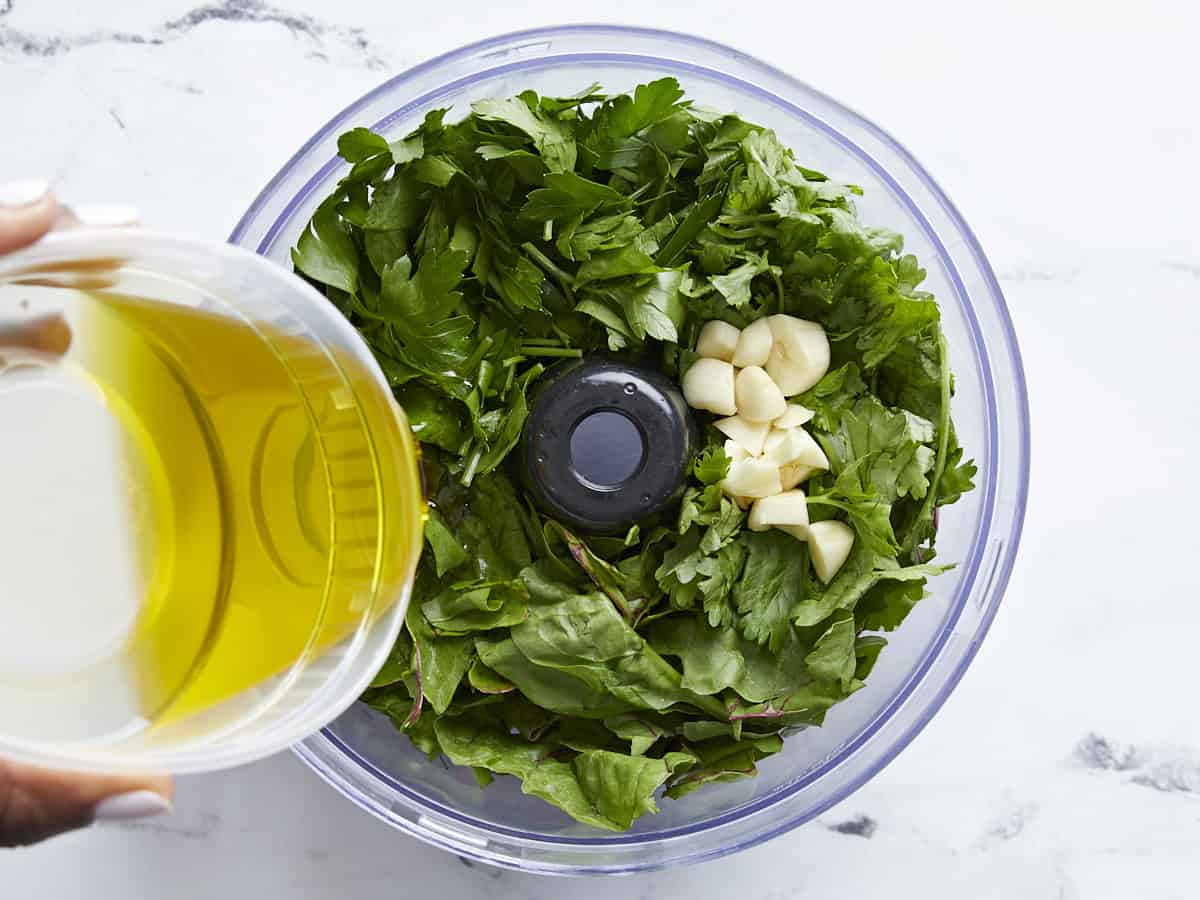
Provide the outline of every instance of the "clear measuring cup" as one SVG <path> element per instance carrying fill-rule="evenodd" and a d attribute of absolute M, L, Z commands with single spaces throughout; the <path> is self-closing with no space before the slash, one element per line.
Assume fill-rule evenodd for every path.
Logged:
<path fill-rule="evenodd" d="M 230 766 L 270 754 L 324 726 L 353 702 L 383 663 L 401 626 L 421 542 L 423 510 L 416 443 L 384 377 L 356 332 L 326 298 L 287 271 L 245 250 L 129 229 L 62 232 L 0 262 L 0 755 L 55 767 L 102 771 L 200 771 Z"/>

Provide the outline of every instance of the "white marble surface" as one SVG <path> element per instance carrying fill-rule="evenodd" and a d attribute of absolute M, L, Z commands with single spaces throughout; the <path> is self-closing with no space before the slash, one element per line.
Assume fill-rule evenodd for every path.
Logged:
<path fill-rule="evenodd" d="M 113 898 L 488 896 L 506 898 L 599 897 L 786 898 L 1175 898 L 1196 897 L 1200 873 L 1200 732 L 1192 636 L 1200 622 L 1195 515 L 1200 495 L 1191 456 L 1200 446 L 1200 413 L 1194 400 L 1200 320 L 1200 165 L 1195 89 L 1200 82 L 1200 10 L 1186 2 L 1027 0 L 1003 3 L 826 3 L 609 0 L 573 9 L 558 2 L 456 2 L 452 22 L 438 20 L 439 5 L 319 0 L 272 6 L 246 0 L 77 3 L 60 0 L 0 0 L 0 178 L 46 175 L 73 201 L 131 201 L 156 227 L 222 238 L 260 186 L 328 115 L 393 72 L 457 45 L 498 32 L 576 18 L 684 28 L 745 48 L 855 106 L 900 137 L 934 173 L 974 226 L 1000 275 L 1020 337 L 1030 383 L 1034 441 L 1033 488 L 1023 546 L 1005 603 L 974 666 L 936 720 L 887 771 L 816 823 L 732 859 L 629 881 L 564 883 L 475 867 L 390 831 L 333 794 L 289 754 L 222 775 L 183 779 L 172 818 L 67 836 L 31 850 L 0 854 L 0 897 Z M 837 828 L 861 815 L 873 824 L 857 836 Z"/>

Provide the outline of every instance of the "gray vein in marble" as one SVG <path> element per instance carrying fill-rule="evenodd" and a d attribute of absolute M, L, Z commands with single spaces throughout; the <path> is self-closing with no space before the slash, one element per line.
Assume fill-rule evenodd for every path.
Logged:
<path fill-rule="evenodd" d="M 1125 771 L 1139 768 L 1144 762 L 1143 756 L 1136 748 L 1116 743 L 1095 733 L 1089 733 L 1076 744 L 1073 754 L 1074 761 L 1084 767 L 1101 770 Z"/>
<path fill-rule="evenodd" d="M 205 93 L 204 89 L 193 83 L 168 80 L 160 82 L 161 86 L 187 94 L 192 95 L 202 95 Z"/>
<path fill-rule="evenodd" d="M 1054 872 L 1058 887 L 1056 895 L 1056 900 L 1074 900 L 1077 896 L 1077 892 L 1071 879 L 1064 865 L 1064 860 L 1060 857 L 1056 857 L 1054 865 Z"/>
<path fill-rule="evenodd" d="M 58 56 L 71 51 L 100 44 L 111 43 L 126 45 L 161 45 L 163 40 L 125 32 L 91 32 L 68 38 L 38 34 L 0 25 L 0 54 L 13 53 L 26 56 L 45 57 Z"/>
<path fill-rule="evenodd" d="M 201 812 L 197 821 L 191 824 L 181 824 L 173 821 L 169 818 L 161 820 L 135 821 L 117 823 L 107 826 L 124 831 L 149 833 L 155 835 L 192 840 L 201 840 L 210 837 L 222 823 L 222 816 L 212 812 Z"/>
<path fill-rule="evenodd" d="M 854 836 L 870 839 L 876 832 L 878 825 L 877 821 L 871 817 L 864 814 L 861 814 L 850 819 L 829 825 L 829 830 L 845 835 Z"/>
<path fill-rule="evenodd" d="M 1168 268 L 1180 272 L 1185 273 L 1200 279 L 1200 264 L 1191 264 L 1185 263 L 1173 262 L 1167 264 Z"/>
<path fill-rule="evenodd" d="M 1117 743 L 1094 733 L 1086 735 L 1076 746 L 1072 757 L 1075 763 L 1094 770 L 1131 773 L 1127 783 L 1169 794 L 1200 794 L 1200 758 L 1189 748 L 1148 750 Z"/>
<path fill-rule="evenodd" d="M 1133 784 L 1166 793 L 1174 793 L 1195 794 L 1200 793 L 1200 764 L 1193 760 L 1185 759 L 1172 759 L 1157 763 L 1146 771 L 1133 776 L 1129 781 Z"/>
<path fill-rule="evenodd" d="M 326 62 L 332 57 L 323 51 L 328 41 L 339 44 L 345 55 L 370 69 L 386 69 L 386 62 L 377 48 L 371 43 L 363 29 L 335 24 L 312 16 L 293 13 L 258 0 L 225 0 L 221 2 L 206 4 L 140 33 L 116 31 L 95 31 L 69 37 L 35 33 L 0 24 L 0 54 L 48 57 L 58 56 L 84 48 L 107 43 L 126 45 L 159 46 L 186 36 L 199 27 L 212 23 L 265 24 L 284 27 L 293 36 L 306 39 L 314 49 L 309 55 Z M 0 0 L 0 16 L 11 13 L 15 6 L 15 0 Z"/>
<path fill-rule="evenodd" d="M 985 843 L 992 841 L 1000 841 L 1005 842 L 1013 840 L 1022 834 L 1036 814 L 1036 806 L 1028 804 L 1014 810 L 1006 817 L 998 821 L 990 828 L 985 836 Z"/>

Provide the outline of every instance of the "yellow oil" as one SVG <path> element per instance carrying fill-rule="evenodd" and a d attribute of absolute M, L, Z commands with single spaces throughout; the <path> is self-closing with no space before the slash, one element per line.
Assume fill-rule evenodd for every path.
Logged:
<path fill-rule="evenodd" d="M 319 655 L 360 628 L 377 597 L 398 591 L 407 561 L 387 559 L 389 545 L 404 545 L 413 507 L 418 503 L 412 443 L 381 448 L 372 443 L 373 417 L 387 414 L 379 400 L 359 402 L 374 390 L 368 375 L 331 360 L 296 336 L 198 309 L 127 297 L 59 292 L 51 350 L 34 346 L 29 361 L 92 387 L 118 426 L 122 508 L 137 596 L 123 599 L 137 607 L 132 626 L 113 652 L 69 670 L 24 676 L 26 707 L 52 700 L 59 712 L 53 727 L 30 720 L 30 738 L 83 739 L 172 723 L 262 685 L 303 657 Z M 46 597 L 62 621 L 96 598 Z M 0 707 L 20 689 L 21 676 L 0 674 Z M 62 716 L 87 705 L 78 730 L 62 724 Z M 3 599 L 4 574 L 0 570 L 0 612 L 18 598 Z"/>

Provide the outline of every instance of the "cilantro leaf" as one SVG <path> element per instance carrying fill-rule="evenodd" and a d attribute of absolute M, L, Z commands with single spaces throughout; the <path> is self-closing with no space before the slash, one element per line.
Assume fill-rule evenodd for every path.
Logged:
<path fill-rule="evenodd" d="M 727 476 L 731 462 L 721 445 L 713 444 L 706 448 L 697 458 L 693 464 L 693 473 L 700 482 L 709 486 L 718 484 Z"/>
<path fill-rule="evenodd" d="M 613 289 L 633 333 L 639 339 L 650 338 L 662 341 L 677 342 L 679 330 L 683 324 L 685 311 L 680 291 L 683 273 L 678 270 L 667 270 L 622 289 Z"/>
<path fill-rule="evenodd" d="M 712 277 L 709 281 L 723 297 L 730 306 L 741 307 L 748 303 L 751 298 L 750 284 L 754 277 L 769 270 L 770 266 L 765 256 L 752 255 L 745 263 L 723 275 Z"/>
<path fill-rule="evenodd" d="M 747 548 L 747 559 L 742 577 L 735 587 L 733 596 L 739 613 L 738 628 L 747 639 L 769 645 L 773 652 L 779 652 L 786 637 L 793 608 L 799 598 L 797 594 L 798 586 L 804 582 L 804 568 L 807 564 L 807 556 L 795 538 L 780 531 L 744 533 L 738 540 Z"/>
<path fill-rule="evenodd" d="M 814 411 L 813 423 L 816 427 L 826 432 L 836 432 L 840 426 L 842 413 L 849 408 L 867 391 L 867 387 L 860 374 L 858 366 L 853 363 L 847 363 L 825 375 L 816 385 L 797 399 L 798 403 Z"/>

